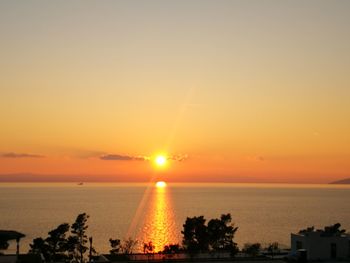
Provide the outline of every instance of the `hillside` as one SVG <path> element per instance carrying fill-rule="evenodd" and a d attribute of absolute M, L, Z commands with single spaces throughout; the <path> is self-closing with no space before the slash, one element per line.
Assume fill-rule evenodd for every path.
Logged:
<path fill-rule="evenodd" d="M 332 184 L 350 184 L 350 178 L 346 178 L 346 179 L 339 180 L 329 183 Z"/>

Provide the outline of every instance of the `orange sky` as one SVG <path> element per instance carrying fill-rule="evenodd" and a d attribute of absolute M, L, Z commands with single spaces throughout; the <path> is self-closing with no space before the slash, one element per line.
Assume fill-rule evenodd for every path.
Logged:
<path fill-rule="evenodd" d="M 17 180 L 39 180 L 147 181 L 154 176 L 170 181 L 279 182 L 323 183 L 350 176 L 350 27 L 350 3 L 346 1 L 271 2 L 267 1 L 192 1 L 150 1 L 136 5 L 128 1 L 96 3 L 88 1 L 49 3 L 1 1 L 0 6 L 1 59 L 0 66 L 0 181 Z M 140 157 L 151 157 L 162 151 L 172 157 L 167 168 L 160 171 Z M 41 174 L 29 177 L 10 174 Z M 114 154 L 119 158 L 101 158 Z"/>

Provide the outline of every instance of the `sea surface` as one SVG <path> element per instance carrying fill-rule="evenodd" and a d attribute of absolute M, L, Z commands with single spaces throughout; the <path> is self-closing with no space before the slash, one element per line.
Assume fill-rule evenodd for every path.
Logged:
<path fill-rule="evenodd" d="M 0 188 L 0 229 L 17 230 L 27 235 L 21 242 L 21 252 L 28 252 L 30 242 L 37 237 L 46 237 L 48 232 L 60 224 L 66 222 L 72 224 L 79 213 L 85 212 L 90 216 L 88 220 L 88 236 L 92 236 L 94 245 L 97 251 L 103 253 L 109 251 L 109 238 L 117 238 L 122 239 L 130 237 L 139 240 L 139 250 L 145 242 L 152 241 L 158 251 L 167 243 L 181 243 L 181 230 L 186 217 L 204 215 L 206 219 L 217 218 L 224 213 L 231 213 L 234 224 L 239 227 L 234 240 L 242 247 L 244 243 L 258 242 L 265 244 L 276 241 L 282 245 L 288 247 L 290 243 L 290 233 L 311 226 L 318 228 L 340 222 L 345 229 L 350 230 L 350 185 L 298 185 L 276 184 L 169 184 L 163 188 L 158 188 L 151 184 L 84 183 L 82 186 L 74 183 L 1 183 Z M 15 251 L 15 246 L 12 242 L 7 254 Z"/>

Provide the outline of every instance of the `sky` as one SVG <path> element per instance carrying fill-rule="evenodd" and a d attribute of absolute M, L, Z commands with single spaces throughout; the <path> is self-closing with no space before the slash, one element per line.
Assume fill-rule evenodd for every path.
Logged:
<path fill-rule="evenodd" d="M 265 182 L 324 183 L 350 176 L 350 1 L 208 1 L 204 0 L 150 1 L 4 1 L 0 5 L 0 181 L 43 180 L 50 181 L 81 180 L 104 181 L 148 181 L 153 178 L 177 182 Z M 161 169 L 154 166 L 152 160 L 160 152 L 169 158 L 167 166 Z"/>

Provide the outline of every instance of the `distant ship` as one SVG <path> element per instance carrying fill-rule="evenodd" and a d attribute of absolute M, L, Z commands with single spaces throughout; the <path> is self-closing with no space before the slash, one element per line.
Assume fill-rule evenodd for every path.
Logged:
<path fill-rule="evenodd" d="M 79 185 L 80 186 L 84 184 L 85 183 L 81 182 L 76 185 Z"/>

